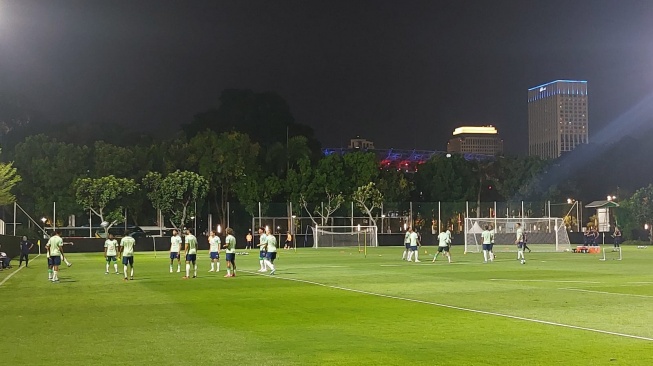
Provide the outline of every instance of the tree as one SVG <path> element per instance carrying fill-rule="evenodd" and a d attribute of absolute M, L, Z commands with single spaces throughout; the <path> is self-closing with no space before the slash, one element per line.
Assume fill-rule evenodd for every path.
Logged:
<path fill-rule="evenodd" d="M 13 167 L 13 163 L 0 163 L 0 206 L 6 205 L 15 202 L 15 196 L 11 191 L 17 183 L 21 181 L 21 177 L 17 174 L 17 170 Z"/>
<path fill-rule="evenodd" d="M 126 196 L 131 195 L 137 190 L 138 186 L 134 180 L 125 178 L 117 178 L 112 175 L 99 178 L 79 178 L 74 183 L 75 194 L 77 203 L 81 205 L 85 210 L 89 210 L 103 222 L 108 223 L 104 227 L 106 235 L 112 226 L 124 219 L 124 209 L 122 204 Z"/>
<path fill-rule="evenodd" d="M 441 155 L 435 155 L 431 159 L 421 166 L 414 176 L 416 191 L 420 193 L 420 198 L 427 202 L 441 201 L 446 202 L 470 200 L 475 198 L 476 186 L 476 179 L 470 163 L 466 161 L 462 155 L 454 154 L 449 157 Z"/>
<path fill-rule="evenodd" d="M 378 208 L 380 208 L 383 202 L 383 196 L 379 190 L 378 190 L 373 182 L 369 182 L 368 184 L 358 187 L 352 196 L 354 203 L 362 210 L 367 214 L 370 220 L 370 225 L 376 225 L 376 221 L 373 215 L 373 211 Z"/>
<path fill-rule="evenodd" d="M 385 170 L 381 171 L 379 180 L 378 181 L 378 189 L 382 194 L 386 202 L 391 202 L 395 203 L 408 201 L 410 197 L 410 193 L 413 187 L 413 185 L 406 177 L 403 172 L 392 169 L 393 170 Z"/>
<path fill-rule="evenodd" d="M 536 156 L 530 156 L 526 157 L 501 157 L 496 162 L 496 170 L 494 182 L 497 190 L 502 197 L 509 201 L 515 201 L 539 198 L 546 195 L 548 189 L 553 185 L 548 185 L 543 188 L 544 182 L 543 177 L 547 166 L 547 162 Z"/>
<path fill-rule="evenodd" d="M 164 215 L 168 215 L 171 224 L 176 228 L 183 228 L 187 223 L 189 218 L 197 215 L 195 208 L 195 203 L 200 200 L 204 199 L 209 189 L 209 182 L 202 176 L 194 172 L 177 170 L 163 178 L 161 173 L 151 172 L 146 175 L 143 180 L 143 184 L 148 190 L 147 195 L 154 207 L 161 210 Z"/>
<path fill-rule="evenodd" d="M 634 193 L 628 201 L 628 205 L 630 208 L 633 215 L 641 226 L 648 224 L 649 230 L 649 240 L 653 245 L 653 184 L 649 184 L 647 187 L 641 188 Z"/>
<path fill-rule="evenodd" d="M 100 177 L 111 175 L 122 177 L 128 177 L 136 179 L 140 179 L 146 172 L 138 168 L 148 161 L 137 161 L 138 156 L 134 153 L 134 149 L 110 144 L 103 141 L 96 141 L 93 146 L 92 156 L 93 160 L 93 176 Z"/>

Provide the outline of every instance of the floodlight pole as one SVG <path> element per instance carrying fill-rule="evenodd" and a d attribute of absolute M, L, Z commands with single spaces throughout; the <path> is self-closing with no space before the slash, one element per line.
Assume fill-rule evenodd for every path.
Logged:
<path fill-rule="evenodd" d="M 17 204 L 18 203 L 14 202 L 13 211 L 13 218 L 14 216 L 13 225 L 13 236 L 16 236 L 16 231 L 17 225 L 16 221 L 17 211 Z"/>

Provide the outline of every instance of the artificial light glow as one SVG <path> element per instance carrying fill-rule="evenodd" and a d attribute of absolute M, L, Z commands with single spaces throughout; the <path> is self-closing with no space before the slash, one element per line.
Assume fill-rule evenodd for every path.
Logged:
<path fill-rule="evenodd" d="M 361 226 L 359 223 L 357 226 L 357 231 L 361 231 Z"/>
<path fill-rule="evenodd" d="M 573 199 L 569 198 L 567 200 L 568 205 L 569 204 L 573 203 Z"/>
<path fill-rule="evenodd" d="M 498 133 L 495 127 L 491 126 L 483 126 L 479 127 L 469 126 L 462 126 L 464 127 L 459 127 L 454 130 L 453 135 L 466 134 L 496 134 Z"/>
<path fill-rule="evenodd" d="M 42 223 L 44 223 L 48 220 L 44 217 L 41 218 Z"/>
<path fill-rule="evenodd" d="M 407 224 L 405 222 L 403 226 L 404 230 L 408 229 L 407 228 Z"/>
<path fill-rule="evenodd" d="M 645 230 L 648 230 L 649 229 L 649 225 L 647 224 L 645 224 L 644 227 Z"/>
<path fill-rule="evenodd" d="M 217 232 L 220 233 L 221 233 L 222 229 L 221 225 L 219 223 L 217 226 Z"/>

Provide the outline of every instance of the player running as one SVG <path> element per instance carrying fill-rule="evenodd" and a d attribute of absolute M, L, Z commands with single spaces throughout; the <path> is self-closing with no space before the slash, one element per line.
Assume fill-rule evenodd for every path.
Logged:
<path fill-rule="evenodd" d="M 122 253 L 122 259 L 124 278 L 125 281 L 130 280 L 128 279 L 134 280 L 134 252 L 135 240 L 127 230 L 125 236 L 121 239 L 120 244 L 121 249 Z M 128 278 L 127 271 L 129 264 L 130 270 L 130 278 Z"/>
<path fill-rule="evenodd" d="M 236 245 L 236 240 L 234 236 L 234 232 L 232 228 L 227 228 L 226 231 L 227 236 L 225 240 L 225 244 L 223 246 L 226 250 L 226 256 L 225 254 L 227 265 L 227 274 L 223 277 L 235 277 L 236 275 L 235 255 Z"/>
<path fill-rule="evenodd" d="M 188 279 L 190 274 L 190 267 L 191 263 L 193 264 L 194 274 L 192 278 L 197 278 L 197 266 L 196 262 L 197 248 L 197 239 L 192 233 L 191 229 L 186 229 L 185 234 L 185 263 L 186 276 L 182 277 L 184 279 Z"/>
<path fill-rule="evenodd" d="M 263 227 L 259 227 L 258 231 L 259 235 L 259 244 L 256 245 L 259 247 L 259 258 L 260 268 L 257 272 L 266 272 L 266 269 L 267 270 L 265 261 L 266 257 L 267 236 Z"/>
<path fill-rule="evenodd" d="M 432 262 L 436 262 L 435 261 L 440 253 L 444 252 L 444 255 L 448 258 L 448 262 L 451 263 L 451 259 L 450 248 L 449 246 L 451 241 L 450 236 L 446 233 L 448 232 L 440 232 L 437 237 L 439 242 L 438 246 L 438 250 L 436 253 Z"/>
<path fill-rule="evenodd" d="M 220 249 L 221 241 L 219 237 L 214 230 L 210 230 L 210 235 L 208 239 L 209 244 L 210 256 L 211 263 L 210 264 L 211 268 L 210 268 L 209 272 L 220 272 L 220 258 L 219 253 Z"/>
<path fill-rule="evenodd" d="M 524 237 L 524 233 L 520 223 L 517 223 L 516 226 L 517 227 L 515 244 L 517 244 L 518 250 L 518 258 L 516 259 L 520 260 L 521 264 L 525 264 L 524 248 L 525 246 Z"/>
<path fill-rule="evenodd" d="M 177 273 L 181 272 L 180 269 L 180 253 L 182 242 L 182 240 L 177 229 L 173 229 L 173 236 L 171 237 L 170 258 L 170 273 L 174 272 L 173 271 L 173 264 L 175 259 L 177 259 Z"/>
<path fill-rule="evenodd" d="M 420 262 L 418 258 L 419 253 L 418 246 L 420 245 L 419 236 L 417 232 L 416 232 L 411 228 L 409 228 L 410 238 L 410 249 L 407 260 L 409 263 L 412 259 L 414 253 L 415 258 L 414 263 L 419 263 Z"/>
<path fill-rule="evenodd" d="M 276 237 L 272 234 L 270 229 L 266 229 L 266 254 L 265 265 L 271 269 L 270 275 L 274 275 L 275 271 L 274 260 L 276 259 L 277 251 L 277 242 Z"/>
<path fill-rule="evenodd" d="M 405 249 L 402 255 L 402 260 L 406 260 L 408 257 L 409 252 L 410 248 L 410 241 L 411 229 L 412 228 L 408 227 L 405 234 L 404 241 Z"/>
<path fill-rule="evenodd" d="M 116 274 L 119 274 L 117 260 L 117 251 L 118 243 L 115 239 L 113 234 L 109 234 L 109 238 L 105 242 L 104 249 L 104 255 L 106 263 L 105 270 L 105 274 L 109 274 L 110 262 L 113 262 L 114 269 Z"/>
<path fill-rule="evenodd" d="M 49 239 L 46 245 L 47 254 L 49 258 L 49 263 L 52 267 L 52 277 L 50 278 L 52 282 L 59 282 L 58 274 L 59 268 L 61 264 L 61 259 L 63 252 L 63 240 L 60 235 L 60 231 L 55 231 L 54 235 Z"/>

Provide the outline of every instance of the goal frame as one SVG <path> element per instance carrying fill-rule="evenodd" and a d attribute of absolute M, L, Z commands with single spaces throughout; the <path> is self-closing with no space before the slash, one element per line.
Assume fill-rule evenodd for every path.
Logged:
<path fill-rule="evenodd" d="M 500 233 L 495 233 L 495 237 L 501 236 L 500 240 L 495 245 L 514 247 L 514 236 L 516 231 L 515 226 L 518 223 L 522 224 L 529 244 L 538 249 L 545 248 L 541 251 L 552 251 L 559 252 L 571 250 L 571 245 L 566 227 L 562 218 L 556 217 L 526 218 L 507 218 L 485 217 L 476 218 L 468 217 L 464 219 L 465 253 L 470 252 L 480 252 L 482 242 L 475 236 L 482 231 L 479 224 L 475 227 L 475 223 L 487 223 L 493 226 L 493 230 L 501 227 Z M 532 237 L 551 237 L 550 242 L 535 242 Z M 540 244 L 553 246 L 552 250 Z M 511 248 L 507 251 L 513 251 Z M 537 226 L 536 230 L 533 226 Z"/>
<path fill-rule="evenodd" d="M 349 225 L 342 226 L 330 226 L 316 225 L 311 227 L 313 234 L 313 248 L 338 247 L 354 247 L 358 246 L 359 251 L 364 250 L 366 254 L 367 247 L 378 247 L 378 227 L 375 225 L 357 225 L 353 226 Z M 327 235 L 331 236 L 338 235 L 344 235 L 357 236 L 355 245 L 320 245 L 320 237 L 323 235 Z"/>

